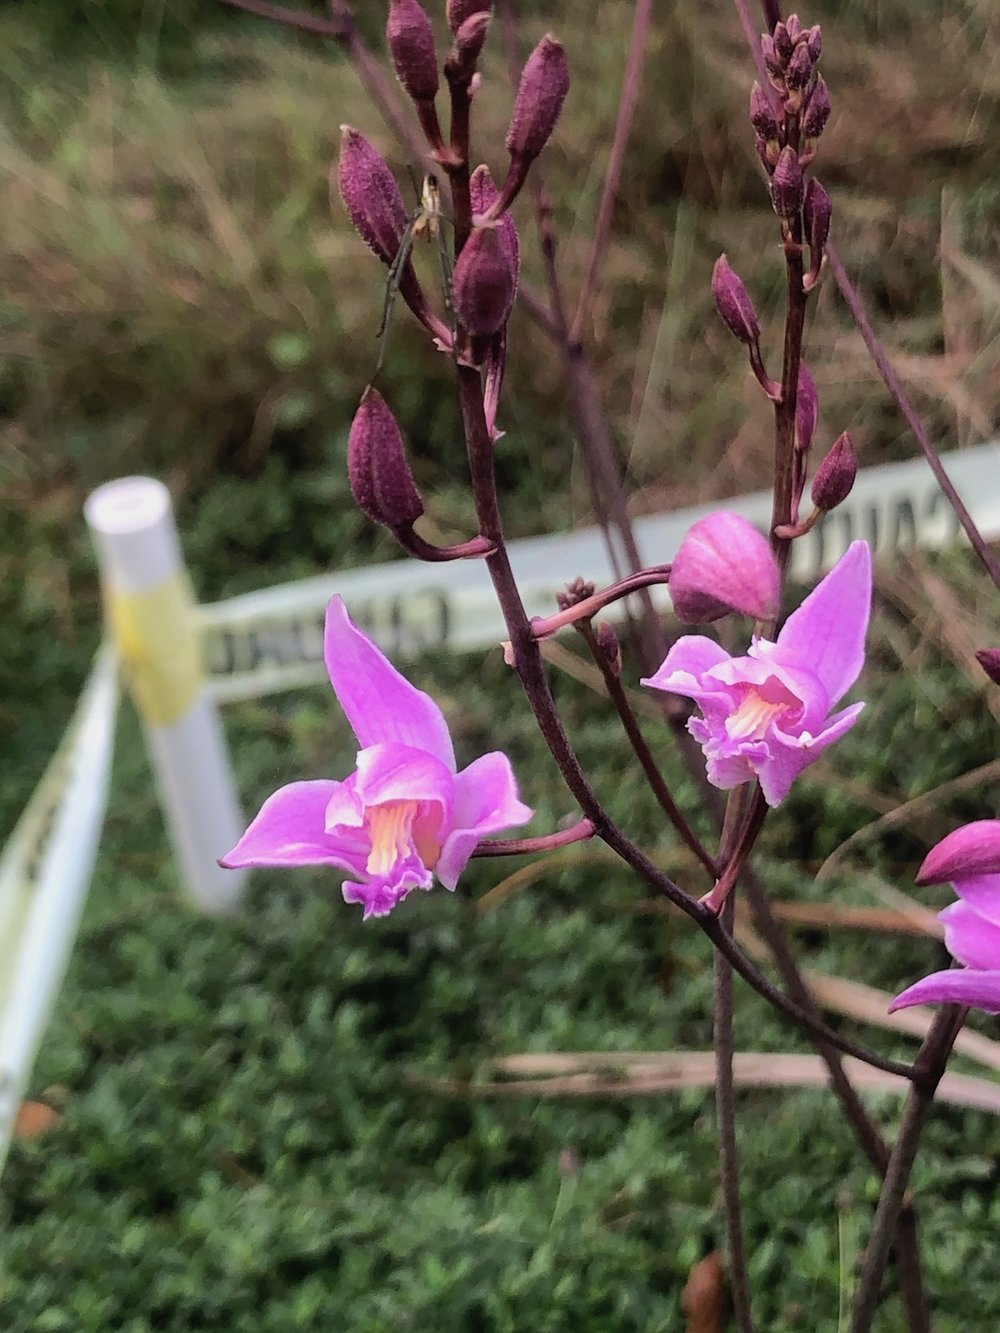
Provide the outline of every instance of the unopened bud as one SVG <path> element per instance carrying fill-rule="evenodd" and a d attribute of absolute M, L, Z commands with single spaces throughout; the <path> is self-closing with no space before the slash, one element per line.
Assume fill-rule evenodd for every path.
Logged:
<path fill-rule="evenodd" d="M 615 677 L 621 676 L 622 658 L 620 642 L 617 633 L 609 623 L 602 621 L 597 628 L 596 637 L 598 649 L 602 655 L 605 663 Z"/>
<path fill-rule="evenodd" d="M 524 66 L 505 143 L 512 158 L 533 159 L 541 152 L 553 131 L 569 88 L 569 72 L 564 47 L 550 35 L 546 35 L 532 52 Z"/>
<path fill-rule="evenodd" d="M 806 31 L 806 42 L 809 50 L 814 62 L 818 62 L 822 51 L 822 34 L 820 26 L 817 24 Z"/>
<path fill-rule="evenodd" d="M 853 443 L 846 431 L 838 438 L 821 464 L 813 480 L 811 491 L 812 500 L 817 509 L 827 513 L 843 502 L 852 489 L 857 475 L 858 462 Z"/>
<path fill-rule="evenodd" d="M 428 17 L 418 0 L 391 0 L 386 29 L 386 35 L 392 61 L 398 78 L 404 89 L 415 102 L 430 102 L 434 100 L 438 87 L 438 66 L 432 26 Z"/>
<path fill-rule="evenodd" d="M 452 77 L 456 75 L 460 78 L 471 79 L 482 51 L 493 17 L 487 12 L 472 15 L 462 24 L 455 36 L 454 46 L 448 62 L 448 70 Z"/>
<path fill-rule="evenodd" d="M 341 125 L 341 150 L 338 167 L 339 188 L 347 211 L 356 230 L 375 255 L 387 266 L 395 261 L 409 219 L 402 195 L 388 165 L 367 139 L 354 128 Z"/>
<path fill-rule="evenodd" d="M 464 23 L 472 17 L 480 14 L 491 15 L 493 7 L 493 0 L 447 0 L 446 9 L 446 15 L 449 26 L 453 34 L 457 36 Z"/>
<path fill-rule="evenodd" d="M 777 52 L 774 39 L 770 35 L 765 34 L 761 35 L 761 50 L 765 66 L 774 83 L 779 86 L 783 85 L 783 63 Z"/>
<path fill-rule="evenodd" d="M 811 177 L 807 185 L 803 205 L 803 212 L 806 240 L 814 254 L 814 265 L 821 254 L 829 235 L 832 212 L 832 204 L 828 193 L 822 185 L 815 177 Z"/>
<path fill-rule="evenodd" d="M 348 472 L 352 492 L 359 507 L 373 520 L 393 530 L 410 528 L 425 510 L 410 469 L 401 433 L 392 413 L 378 391 L 369 387 L 362 398 L 351 427 L 348 445 Z"/>
<path fill-rule="evenodd" d="M 805 363 L 800 363 L 796 401 L 796 446 L 800 452 L 805 453 L 810 447 L 819 420 L 819 405 L 818 392 L 812 375 Z"/>
<path fill-rule="evenodd" d="M 500 331 L 508 319 L 516 290 L 516 279 L 496 226 L 487 225 L 473 229 L 455 265 L 453 280 L 453 295 L 456 314 L 463 327 L 474 336 L 489 337 Z"/>
<path fill-rule="evenodd" d="M 802 133 L 806 139 L 816 139 L 822 134 L 831 113 L 831 102 L 827 85 L 820 74 L 812 91 L 801 121 Z"/>
<path fill-rule="evenodd" d="M 727 327 L 739 341 L 748 346 L 752 346 L 759 340 L 761 331 L 757 313 L 742 281 L 729 264 L 727 257 L 724 253 L 719 257 L 713 269 L 712 282 L 712 292 L 717 311 Z"/>
<path fill-rule="evenodd" d="M 754 137 L 756 151 L 763 167 L 768 176 L 772 175 L 777 161 L 780 150 L 779 142 L 775 139 L 769 140 L 756 133 Z"/>
<path fill-rule="evenodd" d="M 788 63 L 786 71 L 786 82 L 789 90 L 801 90 L 807 87 L 813 72 L 813 60 L 805 43 L 801 43 L 796 46 Z"/>
<path fill-rule="evenodd" d="M 991 819 L 975 821 L 955 829 L 932 848 L 923 862 L 916 876 L 916 883 L 921 886 L 948 882 L 954 883 L 1000 872 L 1000 820 Z"/>
<path fill-rule="evenodd" d="M 802 206 L 804 189 L 803 174 L 796 151 L 787 145 L 780 154 L 771 179 L 771 197 L 775 213 L 784 220 L 791 220 L 796 216 Z"/>
<path fill-rule="evenodd" d="M 508 210 L 501 215 L 495 227 L 508 266 L 514 278 L 510 301 L 511 309 L 516 296 L 520 272 L 520 255 L 518 231 L 512 213 Z M 489 210 L 498 196 L 498 191 L 487 166 L 483 164 L 476 168 L 470 179 L 470 194 L 473 216 L 478 218 Z M 508 308 L 504 321 L 511 314 Z"/>
<path fill-rule="evenodd" d="M 773 41 L 775 53 L 783 64 L 787 62 L 793 52 L 793 41 L 788 30 L 786 23 L 779 21 L 773 31 Z"/>
<path fill-rule="evenodd" d="M 797 14 L 794 13 L 789 15 L 785 21 L 785 26 L 789 37 L 792 42 L 797 42 L 802 32 L 802 24 Z"/>
<path fill-rule="evenodd" d="M 750 102 L 750 121 L 754 128 L 761 137 L 769 141 L 777 140 L 779 133 L 779 125 L 770 101 L 759 83 L 755 80 L 751 88 Z"/>
<path fill-rule="evenodd" d="M 671 566 L 669 589 L 675 612 L 686 623 L 707 623 L 735 610 L 762 620 L 770 620 L 776 615 L 780 600 L 780 574 L 768 540 L 743 517 L 728 511 L 718 511 L 695 523 L 688 531 Z"/>
<path fill-rule="evenodd" d="M 993 683 L 1000 685 L 1000 649 L 986 649 L 977 651 L 975 655 L 986 674 Z"/>

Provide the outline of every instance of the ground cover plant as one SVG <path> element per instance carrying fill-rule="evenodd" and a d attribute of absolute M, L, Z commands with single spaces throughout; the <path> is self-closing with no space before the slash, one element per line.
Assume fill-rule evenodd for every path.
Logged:
<path fill-rule="evenodd" d="M 105 906 L 95 906 L 93 934 L 76 966 L 97 968 L 89 983 L 84 973 L 83 993 L 90 995 L 94 986 L 118 997 L 95 1025 L 91 1017 L 52 1045 L 53 1066 L 38 1073 L 54 1084 L 54 1100 L 64 1097 L 61 1088 L 87 1088 L 86 1104 L 67 1097 L 67 1133 L 80 1133 L 89 1153 L 88 1114 L 107 1124 L 121 1099 L 134 1112 L 120 1134 L 103 1137 L 97 1151 L 123 1152 L 102 1170 L 99 1162 L 50 1159 L 52 1140 L 27 1150 L 15 1167 L 15 1221 L 8 1293 L 14 1320 L 53 1327 L 103 1327 L 110 1320 L 132 1319 L 136 1327 L 240 1326 L 259 1327 L 261 1318 L 310 1326 L 310 1320 L 344 1318 L 344 1309 L 357 1300 L 358 1327 L 450 1320 L 458 1328 L 483 1319 L 500 1327 L 521 1327 L 541 1306 L 551 1327 L 670 1324 L 679 1322 L 679 1292 L 686 1272 L 703 1247 L 714 1244 L 714 1152 L 703 1095 L 669 1106 L 632 1106 L 600 1100 L 593 1109 L 497 1107 L 466 1101 L 456 1108 L 431 1091 L 403 1083 L 399 1057 L 413 1050 L 426 1077 L 437 1060 L 441 1072 L 456 1077 L 477 1066 L 485 1051 L 501 1054 L 516 1049 L 656 1049 L 677 1023 L 677 1046 L 704 1046 L 708 1039 L 709 990 L 702 951 L 694 935 L 671 923 L 666 963 L 659 978 L 664 1002 L 658 1003 L 654 982 L 663 959 L 662 918 L 655 914 L 623 917 L 600 906 L 612 870 L 598 861 L 588 872 L 570 861 L 553 872 L 554 881 L 540 909 L 536 890 L 486 912 L 462 896 L 462 919 L 448 913 L 456 904 L 420 900 L 432 932 L 430 941 L 390 919 L 379 938 L 387 947 L 375 951 L 330 903 L 305 893 L 300 902 L 304 921 L 293 924 L 283 915 L 299 891 L 273 881 L 248 917 L 250 934 L 259 936 L 232 944 L 235 973 L 248 969 L 236 1000 L 236 1041 L 220 1036 L 206 1047 L 218 1061 L 186 1079 L 177 1077 L 184 1050 L 204 1050 L 203 1011 L 226 1011 L 227 996 L 219 993 L 218 954 L 206 958 L 202 972 L 194 965 L 195 1002 L 180 995 L 173 1020 L 186 1033 L 174 1048 L 169 1023 L 159 1043 L 137 1020 L 134 990 L 137 974 L 150 982 L 154 1010 L 166 971 L 195 964 L 197 923 L 173 921 L 173 908 L 161 905 L 147 950 L 139 932 L 125 931 L 119 944 L 116 921 L 124 913 L 120 891 L 161 874 L 169 884 L 170 871 L 150 849 L 156 839 L 136 837 L 134 798 L 121 816 L 125 845 L 108 880 Z M 759 1319 L 765 1327 L 815 1327 L 816 1309 L 835 1311 L 851 1285 L 853 1261 L 862 1240 L 867 1213 L 857 1202 L 870 1197 L 871 1184 L 853 1159 L 848 1138 L 832 1138 L 824 1207 L 817 1211 L 815 1195 L 785 1198 L 786 1177 L 767 1148 L 796 1130 L 810 1146 L 829 1123 L 829 1104 L 820 1095 L 796 1094 L 791 1099 L 762 1095 L 751 1100 L 751 1117 L 766 1129 L 759 1156 L 751 1149 L 745 1165 L 751 1226 L 750 1265 Z M 919 653 L 925 669 L 916 683 L 899 683 L 898 713 L 890 710 L 889 727 L 905 733 L 917 708 L 946 710 L 951 724 L 934 743 L 901 743 L 875 761 L 850 738 L 839 743 L 836 753 L 848 774 L 862 761 L 873 790 L 910 794 L 963 771 L 978 745 L 977 762 L 989 763 L 989 744 L 978 723 L 981 686 L 956 683 L 954 672 L 920 641 L 901 642 L 913 629 L 888 617 L 884 654 Z M 975 1231 L 977 1219 L 989 1220 L 991 1126 L 973 1114 L 947 1112 L 951 1132 L 931 1141 L 927 1162 L 940 1173 L 941 1209 L 923 1222 L 930 1227 L 928 1282 L 936 1282 L 941 1315 L 935 1326 L 973 1327 L 984 1303 L 976 1298 Z M 277 746 L 291 738 L 306 760 L 325 759 L 327 712 L 318 701 L 286 708 L 247 710 L 238 724 L 246 750 L 247 775 L 262 797 L 279 777 L 294 777 L 300 768 Z M 768 826 L 764 845 L 784 853 L 764 863 L 778 885 L 792 889 L 785 847 L 795 844 L 798 866 L 834 847 L 853 827 L 843 789 L 830 791 L 802 777 L 803 789 L 779 815 L 790 823 Z M 323 1057 L 300 1050 L 310 1014 L 302 1006 L 305 999 L 318 1006 L 310 1038 L 322 1044 L 339 1022 L 363 1093 L 360 1107 L 335 1112 L 342 1132 L 315 1145 L 295 1099 L 280 1096 L 284 1058 L 286 1079 L 305 1082 L 302 1096 L 315 1095 L 319 1120 L 342 1093 Z M 94 1191 L 94 1212 L 103 1216 L 102 1192 L 119 1203 L 111 1224 L 99 1234 L 97 1254 L 120 1253 L 133 1275 L 146 1274 L 146 1282 L 130 1287 L 123 1272 L 117 1291 L 107 1292 L 92 1278 L 92 1266 L 72 1237 L 73 1189 L 66 1190 L 66 1169 L 85 1191 Z M 323 544 L 324 505 L 339 497 L 334 479 L 317 499 L 291 481 L 291 499 L 276 496 L 280 468 L 244 500 L 250 513 L 280 546 L 292 503 L 315 506 L 310 541 Z M 597 717 L 592 695 L 561 681 L 558 689 L 578 746 L 590 765 L 608 754 L 618 733 L 604 713 Z M 219 1075 L 219 1065 L 246 1075 L 249 1088 L 274 1079 L 272 1098 L 253 1096 L 257 1108 L 276 1107 L 302 1127 L 288 1135 L 257 1121 L 236 1148 L 221 1140 L 237 1137 L 239 1098 Z M 349 1160 L 360 1144 L 371 1147 L 371 1163 L 391 1161 L 390 1141 L 413 1172 L 412 1192 L 384 1172 L 367 1176 L 371 1195 L 353 1185 Z M 642 783 L 615 793 L 614 810 L 629 811 L 630 824 L 643 846 L 658 847 L 664 830 L 653 806 L 640 816 Z M 148 1150 L 163 1168 L 177 1168 L 170 1150 L 159 1146 L 186 1127 L 193 1149 L 187 1188 L 173 1186 L 162 1170 L 143 1172 L 139 1164 Z M 789 1050 L 789 1031 L 750 1009 L 739 1015 L 738 1043 Z M 215 558 L 220 527 L 234 535 L 233 566 L 247 522 L 225 512 L 234 503 L 231 486 L 204 525 L 208 562 Z M 338 968 L 327 941 L 314 963 L 320 973 L 315 986 L 297 974 L 312 975 L 305 957 L 317 934 L 314 912 L 330 911 L 321 935 L 350 941 L 358 956 Z M 865 977 L 892 988 L 912 965 L 912 951 L 891 946 L 862 970 Z M 526 723 L 504 742 L 521 772 L 526 763 L 536 805 L 543 771 Z M 462 698 L 460 677 L 453 687 L 470 753 L 489 748 L 494 739 L 483 733 L 476 698 Z M 444 1026 L 420 1028 L 413 1011 L 428 976 L 444 991 L 434 1002 Z M 916 863 L 923 848 L 904 839 L 885 848 L 887 876 L 899 884 L 909 878 L 896 861 Z M 276 1068 L 254 1044 L 255 1013 L 263 1029 L 287 1018 Z M 204 1297 L 204 1284 L 187 1285 L 201 1259 L 227 1276 L 215 1305 Z M 835 969 L 856 976 L 861 970 L 850 946 L 822 943 L 817 961 L 829 950 Z M 948 809 L 951 823 L 981 814 L 980 792 L 967 793 Z M 427 1200 L 439 1202 L 441 1247 L 427 1254 Z M 327 1190 L 300 1192 L 302 1157 L 310 1164 L 303 1176 L 329 1171 L 335 1176 Z M 582 1273 L 580 1254 L 591 1244 L 600 1280 L 567 1281 L 567 1272 Z M 324 771 L 348 772 L 351 747 L 345 731 Z M 191 1102 L 159 1107 L 149 1089 L 187 1088 Z M 392 1279 L 375 1299 L 375 1257 L 393 1255 Z M 483 921 L 501 921 L 493 944 L 494 958 L 478 959 Z M 453 516 L 444 508 L 458 539 L 470 514 L 459 489 L 455 488 Z M 161 1078 L 129 1088 L 137 1066 L 163 1058 Z M 425 664 L 425 682 L 439 697 L 449 669 L 438 662 Z M 206 1130 L 213 1120 L 204 1098 L 220 1098 L 219 1120 L 231 1133 L 217 1131 L 209 1151 Z M 954 1155 L 955 1129 L 959 1122 L 978 1151 L 974 1159 Z M 288 948 L 299 967 L 288 977 L 289 958 L 278 959 L 279 920 L 292 935 Z M 539 984 L 533 997 L 522 996 L 520 983 L 525 966 L 537 971 Z M 163 1265 L 157 1257 L 156 1235 L 175 1243 L 173 1264 Z M 529 457 L 526 468 L 540 496 L 545 490 L 544 467 Z M 467 964 L 469 948 L 479 964 L 454 974 L 441 963 L 454 954 Z M 218 1239 L 231 1230 L 234 1247 L 214 1256 L 203 1237 Z M 972 1287 L 961 1295 L 948 1293 L 948 1266 Z M 479 993 L 482 976 L 509 978 L 489 995 Z M 492 695 L 511 686 L 499 664 L 490 684 Z M 558 802 L 540 813 L 554 823 L 568 811 Z M 800 1265 L 791 1286 L 786 1281 L 789 1247 Z M 258 1002 L 257 986 L 269 993 L 274 983 L 282 1000 Z M 34 1245 L 44 1236 L 49 1264 L 39 1265 Z M 295 341 L 278 346 L 275 355 L 297 357 Z M 538 1238 L 527 1263 L 521 1243 L 525 1236 Z M 646 985 L 637 985 L 634 972 L 639 959 L 645 963 Z M 155 1121 L 148 1142 L 140 1131 L 147 1115 Z M 522 510 L 530 512 L 528 484 L 521 482 Z M 415 371 L 413 390 L 393 391 L 420 395 L 421 369 Z M 683 1151 L 664 1154 L 661 1145 L 681 1141 Z M 483 1129 L 485 1156 L 475 1133 L 467 1128 L 470 1123 Z M 673 775 L 684 798 L 691 798 L 685 779 Z M 320 1088 L 310 1085 L 308 1074 L 322 1069 Z M 701 1143 L 706 1154 L 701 1170 L 693 1166 Z M 139 872 L 126 876 L 130 858 L 138 857 Z M 308 568 L 310 551 L 290 556 Z M 372 1108 L 385 1101 L 393 1109 L 380 1116 Z M 603 771 L 614 776 L 623 767 L 620 759 Z M 351 1004 L 371 1007 L 359 1021 Z M 231 1215 L 236 1219 L 230 1230 L 216 1220 Z M 575 955 L 581 963 L 565 971 L 565 960 Z M 328 1196 L 351 1204 L 330 1208 Z M 295 1151 L 302 1135 L 313 1146 Z M 289 1220 L 284 1207 L 304 1209 Z M 326 1236 L 326 1248 L 316 1248 L 318 1233 Z M 25 475 L 35 461 L 22 455 Z M 893 1108 L 879 1108 L 891 1125 Z M 490 882 L 477 870 L 474 885 Z M 955 1208 L 970 1224 L 954 1222 Z M 408 1235 L 405 1218 L 418 1218 Z M 890 772 L 868 772 L 881 762 Z M 388 1063 L 372 1068 L 376 1053 Z M 442 516 L 435 487 L 435 518 Z M 82 1118 L 73 1126 L 74 1101 Z M 150 1283 L 157 1294 L 150 1314 Z M 253 1245 L 255 1221 L 260 1227 L 258 1244 Z M 269 981 L 260 983 L 260 969 L 268 970 Z M 427 1128 L 428 1106 L 437 1119 Z M 676 875 L 693 869 L 682 861 Z M 141 1251 L 147 1265 L 133 1263 Z M 95 1078 L 95 1067 L 111 1081 Z M 883 1318 L 897 1317 L 891 1305 Z M 130 1197 L 130 1182 L 141 1197 Z M 407 1150 L 409 1132 L 417 1137 Z M 400 1253 L 414 1258 L 400 1264 Z M 209 577 L 226 577 L 216 568 Z"/>

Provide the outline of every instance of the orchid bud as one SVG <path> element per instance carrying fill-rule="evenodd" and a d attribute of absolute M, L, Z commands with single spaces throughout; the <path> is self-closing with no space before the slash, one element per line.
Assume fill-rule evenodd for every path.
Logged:
<path fill-rule="evenodd" d="M 767 175 L 772 176 L 780 151 L 778 139 L 769 140 L 756 133 L 754 137 L 756 151 L 760 161 Z"/>
<path fill-rule="evenodd" d="M 505 143 L 512 158 L 532 160 L 541 152 L 553 131 L 569 88 L 569 71 L 564 49 L 551 35 L 545 35 L 524 65 Z"/>
<path fill-rule="evenodd" d="M 735 610 L 762 620 L 770 620 L 776 615 L 780 600 L 780 573 L 767 539 L 745 519 L 732 512 L 718 511 L 696 522 L 688 531 L 671 566 L 669 589 L 675 612 L 681 620 L 690 623 L 707 623 Z"/>
<path fill-rule="evenodd" d="M 779 87 L 783 85 L 783 65 L 776 49 L 774 38 L 764 33 L 761 37 L 761 50 L 765 66 L 774 83 Z"/>
<path fill-rule="evenodd" d="M 396 257 L 409 219 L 402 195 L 388 165 L 365 137 L 352 127 L 344 125 L 341 129 L 341 150 L 338 168 L 339 187 L 347 211 L 355 228 L 370 250 L 386 265 L 391 265 Z"/>
<path fill-rule="evenodd" d="M 454 46 L 448 61 L 447 69 L 452 77 L 457 76 L 462 79 L 470 80 L 473 76 L 493 18 L 488 12 L 473 15 L 462 24 L 456 33 Z"/>
<path fill-rule="evenodd" d="M 830 115 L 832 107 L 827 84 L 820 74 L 813 89 L 802 117 L 801 128 L 805 139 L 817 139 L 822 134 Z"/>
<path fill-rule="evenodd" d="M 432 26 L 428 17 L 418 0 L 391 0 L 386 29 L 386 36 L 397 77 L 408 95 L 416 102 L 433 102 L 438 88 L 438 66 Z"/>
<path fill-rule="evenodd" d="M 853 443 L 848 433 L 844 432 L 838 438 L 822 462 L 813 480 L 810 496 L 817 509 L 827 513 L 843 502 L 852 489 L 857 475 L 858 461 Z"/>
<path fill-rule="evenodd" d="M 369 387 L 363 396 L 351 426 L 348 445 L 348 472 L 351 489 L 357 504 L 371 519 L 393 530 L 410 528 L 425 510 L 410 469 L 401 433 L 392 413 L 378 391 Z"/>
<path fill-rule="evenodd" d="M 786 73 L 786 82 L 789 89 L 794 90 L 801 90 L 807 87 L 813 72 L 813 61 L 807 46 L 803 43 L 796 46 L 788 63 Z"/>
<path fill-rule="evenodd" d="M 976 877 L 1000 872 L 1000 820 L 991 819 L 972 822 L 953 831 L 931 849 L 917 873 L 916 884 L 923 886 L 941 883 L 954 883 Z"/>
<path fill-rule="evenodd" d="M 622 656 L 620 643 L 617 633 L 609 623 L 603 621 L 597 626 L 596 637 L 597 645 L 611 674 L 616 677 L 620 677 L 622 665 Z"/>
<path fill-rule="evenodd" d="M 496 228 L 497 234 L 508 265 L 513 275 L 513 286 L 510 303 L 512 308 L 518 287 L 520 271 L 520 253 L 518 231 L 511 211 L 505 211 L 499 218 Z M 487 165 L 480 165 L 472 174 L 470 181 L 470 194 L 473 216 L 481 216 L 489 210 L 498 196 L 498 192 Z M 511 312 L 508 308 L 504 323 Z"/>
<path fill-rule="evenodd" d="M 751 347 L 759 340 L 761 331 L 757 313 L 742 281 L 729 264 L 727 257 L 724 253 L 719 257 L 713 269 L 712 282 L 712 291 L 717 311 L 731 333 L 743 344 Z"/>
<path fill-rule="evenodd" d="M 493 0 L 447 0 L 446 9 L 447 22 L 453 35 L 457 36 L 461 27 L 472 17 L 483 14 L 492 16 Z"/>
<path fill-rule="evenodd" d="M 796 216 L 802 205 L 804 188 L 803 173 L 797 154 L 793 148 L 786 146 L 780 154 L 771 179 L 771 197 L 775 213 L 784 220 L 791 220 Z"/>
<path fill-rule="evenodd" d="M 822 34 L 820 26 L 817 24 L 806 31 L 806 42 L 814 63 L 819 61 L 822 50 Z"/>
<path fill-rule="evenodd" d="M 785 21 L 785 25 L 789 38 L 793 43 L 797 42 L 802 31 L 802 24 L 797 14 L 794 13 L 789 15 Z"/>
<path fill-rule="evenodd" d="M 828 193 L 819 180 L 812 176 L 807 184 L 803 205 L 803 212 L 807 242 L 812 250 L 821 252 L 829 236 L 832 211 L 832 204 Z"/>
<path fill-rule="evenodd" d="M 796 446 L 801 453 L 805 453 L 810 447 L 819 420 L 819 402 L 817 389 L 812 375 L 805 363 L 800 363 L 796 401 Z"/>
<path fill-rule="evenodd" d="M 779 21 L 775 26 L 773 32 L 773 42 L 776 55 L 785 65 L 793 52 L 793 42 L 787 26 L 784 22 Z"/>
<path fill-rule="evenodd" d="M 474 336 L 489 337 L 501 331 L 509 316 L 516 291 L 516 277 L 496 226 L 491 224 L 475 228 L 469 237 L 455 265 L 453 280 L 453 293 L 455 310 L 461 325 Z"/>
<path fill-rule="evenodd" d="M 770 101 L 759 83 L 755 80 L 751 88 L 750 102 L 750 121 L 757 133 L 766 140 L 772 141 L 778 139 L 779 131 L 779 125 Z"/>
<path fill-rule="evenodd" d="M 976 657 L 985 672 L 993 683 L 1000 684 L 1000 649 L 985 649 L 976 651 Z"/>

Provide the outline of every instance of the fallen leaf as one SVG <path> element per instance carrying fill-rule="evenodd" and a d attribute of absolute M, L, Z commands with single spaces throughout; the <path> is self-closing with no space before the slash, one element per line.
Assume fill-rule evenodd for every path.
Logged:
<path fill-rule="evenodd" d="M 693 1266 L 682 1294 L 682 1307 L 687 1317 L 686 1333 L 724 1333 L 726 1321 L 727 1293 L 726 1274 L 723 1258 L 719 1252 L 713 1252 L 699 1261 Z"/>

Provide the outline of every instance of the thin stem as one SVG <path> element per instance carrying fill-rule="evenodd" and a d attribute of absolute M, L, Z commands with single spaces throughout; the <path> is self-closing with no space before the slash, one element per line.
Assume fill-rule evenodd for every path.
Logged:
<path fill-rule="evenodd" d="M 648 883 L 693 919 L 747 983 L 773 1006 L 835 1047 L 873 1066 L 912 1079 L 914 1070 L 908 1064 L 880 1056 L 837 1034 L 824 1023 L 805 1013 L 758 970 L 715 915 L 708 912 L 658 867 L 613 821 L 589 783 L 567 736 L 549 687 L 539 648 L 519 594 L 506 550 L 493 469 L 493 452 L 483 407 L 482 387 L 477 370 L 457 364 L 459 400 L 465 430 L 474 500 L 481 533 L 498 548 L 486 561 L 510 638 L 515 667 L 541 734 L 567 786 L 583 812 L 594 823 L 596 834 Z"/>
<path fill-rule="evenodd" d="M 911 429 L 940 487 L 953 509 L 974 550 L 996 587 L 1000 590 L 1000 563 L 984 539 L 945 471 L 939 455 L 923 422 L 915 410 L 872 325 L 859 292 L 850 279 L 842 260 L 834 246 L 827 242 L 825 249 L 829 264 L 841 293 L 853 316 L 868 350 L 886 386 Z"/>
<path fill-rule="evenodd" d="M 620 183 L 624 159 L 640 92 L 653 4 L 653 0 L 636 0 L 631 39 L 624 72 L 613 138 L 587 268 L 578 298 L 576 311 L 570 333 L 570 341 L 580 340 L 609 240 L 612 218 Z"/>
<path fill-rule="evenodd" d="M 629 576 L 553 615 L 534 619 L 532 625 L 537 638 L 549 637 L 560 629 L 582 621 L 588 621 L 603 609 L 641 589 L 669 583 L 671 565 L 667 564 L 650 567 Z"/>
<path fill-rule="evenodd" d="M 547 835 L 517 839 L 495 840 L 484 839 L 478 843 L 472 854 L 473 857 L 490 857 L 520 855 L 551 851 L 591 838 L 596 833 L 592 820 L 582 819 L 569 828 Z"/>
<path fill-rule="evenodd" d="M 733 1070 L 733 1000 L 732 967 L 717 951 L 713 959 L 714 995 L 713 1037 L 715 1054 L 715 1095 L 718 1126 L 722 1191 L 728 1244 L 730 1283 L 736 1320 L 741 1333 L 754 1333 L 741 1206 Z M 724 905 L 722 916 L 728 928 L 732 925 L 735 902 L 731 899 Z"/>
<path fill-rule="evenodd" d="M 716 863 L 694 831 L 674 798 L 642 732 L 618 673 L 614 670 L 598 643 L 590 621 L 586 620 L 577 625 L 601 671 L 607 691 L 654 796 L 685 844 L 714 879 L 717 874 Z"/>
<path fill-rule="evenodd" d="M 897 1138 L 890 1158 L 869 1241 L 865 1251 L 865 1261 L 855 1294 L 850 1333 L 869 1333 L 878 1307 L 882 1277 L 897 1225 L 897 1221 L 921 1138 L 930 1113 L 936 1089 L 943 1074 L 955 1040 L 968 1012 L 964 1007 L 944 1006 L 935 1017 L 915 1062 L 922 1078 L 911 1086 L 904 1109 Z"/>

